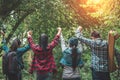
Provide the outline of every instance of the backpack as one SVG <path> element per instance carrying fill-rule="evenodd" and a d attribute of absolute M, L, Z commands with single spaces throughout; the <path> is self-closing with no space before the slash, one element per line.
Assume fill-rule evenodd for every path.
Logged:
<path fill-rule="evenodd" d="M 7 53 L 5 53 L 4 55 L 3 53 L 2 60 L 2 73 L 4 74 L 8 74 L 8 67 L 7 69 L 8 64 L 7 64 L 8 62 L 7 57 Z"/>
<path fill-rule="evenodd" d="M 17 61 L 17 56 L 16 52 L 12 51 L 13 52 L 9 52 L 3 56 L 3 74 L 9 74 L 7 73 L 11 74 L 15 74 L 18 73 L 20 69 L 19 68 L 18 59 Z"/>

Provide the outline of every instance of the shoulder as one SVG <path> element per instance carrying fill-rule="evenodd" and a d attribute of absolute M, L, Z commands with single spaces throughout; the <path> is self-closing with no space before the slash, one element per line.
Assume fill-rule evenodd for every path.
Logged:
<path fill-rule="evenodd" d="M 63 52 L 63 54 L 71 54 L 72 53 L 72 49 L 70 48 L 66 48 Z"/>
<path fill-rule="evenodd" d="M 82 54 L 82 53 L 81 49 L 77 48 L 77 52 L 78 54 Z"/>

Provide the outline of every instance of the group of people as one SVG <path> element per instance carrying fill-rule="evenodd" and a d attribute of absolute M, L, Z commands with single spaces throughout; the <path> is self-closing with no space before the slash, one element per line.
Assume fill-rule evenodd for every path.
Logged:
<path fill-rule="evenodd" d="M 16 51 L 19 64 L 20 68 L 21 68 L 17 74 L 12 74 L 10 73 L 6 76 L 8 76 L 8 80 L 22 80 L 22 76 L 21 71 L 22 70 L 24 66 L 22 63 L 23 62 L 22 59 L 23 54 L 31 48 L 34 54 L 30 68 L 30 71 L 28 71 L 32 74 L 34 72 L 36 73 L 37 77 L 37 79 L 35 80 L 53 80 L 52 77 L 52 75 L 57 73 L 57 69 L 53 54 L 52 50 L 59 44 L 59 40 L 61 43 L 62 55 L 63 55 L 60 61 L 60 63 L 62 66 L 63 70 L 62 79 L 59 80 L 81 80 L 80 72 L 79 68 L 80 69 L 82 63 L 81 54 L 82 56 L 82 52 L 81 48 L 83 47 L 79 47 L 77 46 L 81 44 L 77 42 L 80 41 L 81 43 L 85 43 L 88 47 L 89 46 L 91 50 L 91 64 L 92 76 L 92 80 L 111 80 L 110 78 L 110 74 L 108 66 L 109 66 L 108 63 L 108 42 L 102 39 L 99 32 L 95 31 L 94 30 L 91 34 L 91 39 L 89 38 L 85 38 L 82 33 L 82 29 L 83 30 L 81 26 L 79 26 L 75 32 L 75 36 L 77 37 L 71 37 L 68 41 L 69 44 L 67 46 L 66 44 L 63 37 L 62 32 L 62 30 L 59 26 L 58 31 L 51 43 L 48 43 L 48 39 L 49 37 L 45 34 L 44 33 L 40 35 L 39 40 L 39 44 L 35 44 L 33 41 L 32 36 L 32 32 L 30 31 L 27 32 L 28 41 L 28 45 L 27 45 L 24 47 L 20 48 L 20 44 L 21 44 L 20 40 L 18 39 L 13 40 L 12 45 L 11 43 L 10 50 L 7 46 L 4 40 L 3 41 L 2 49 L 4 50 L 6 54 L 10 52 L 11 51 Z M 115 52 L 116 55 L 119 54 L 117 50 Z"/>

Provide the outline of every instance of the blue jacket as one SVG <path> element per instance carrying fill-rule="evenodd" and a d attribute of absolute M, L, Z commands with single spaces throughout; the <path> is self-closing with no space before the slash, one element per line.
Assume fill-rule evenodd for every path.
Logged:
<path fill-rule="evenodd" d="M 72 66 L 72 58 L 71 53 L 72 55 L 72 49 L 70 48 L 65 49 L 62 53 L 63 53 L 63 56 L 60 62 L 62 65 L 71 66 Z M 83 63 L 83 62 L 81 58 L 81 53 L 79 49 L 77 47 L 77 55 L 78 53 L 77 60 L 77 66 L 81 66 Z"/>
<path fill-rule="evenodd" d="M 61 45 L 63 57 L 61 58 L 60 62 L 62 65 L 69 66 L 71 67 L 72 65 L 72 55 L 71 57 L 72 52 L 72 48 L 66 46 L 65 44 L 66 44 L 62 35 L 62 33 L 60 37 L 61 37 Z M 82 59 L 81 60 L 82 50 L 79 48 L 77 48 L 77 55 L 78 53 L 77 60 L 77 66 L 81 67 L 84 63 Z M 81 47 L 82 47 L 82 46 L 81 45 Z"/>

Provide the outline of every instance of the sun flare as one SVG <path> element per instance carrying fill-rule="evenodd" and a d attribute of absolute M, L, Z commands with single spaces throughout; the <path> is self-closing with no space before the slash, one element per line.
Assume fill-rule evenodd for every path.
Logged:
<path fill-rule="evenodd" d="M 102 16 L 102 15 L 108 15 L 110 12 L 114 4 L 114 1 L 113 0 L 85 0 L 86 2 L 82 4 L 79 4 L 80 7 L 83 7 L 84 10 L 85 10 L 86 12 L 88 12 L 88 15 L 93 15 L 95 17 L 97 16 L 98 17 Z M 83 0 L 84 1 L 84 0 Z M 111 5 L 111 6 L 110 6 Z"/>
<path fill-rule="evenodd" d="M 88 4 L 95 4 L 95 5 L 100 3 L 102 1 L 100 0 L 88 0 L 87 3 Z"/>

